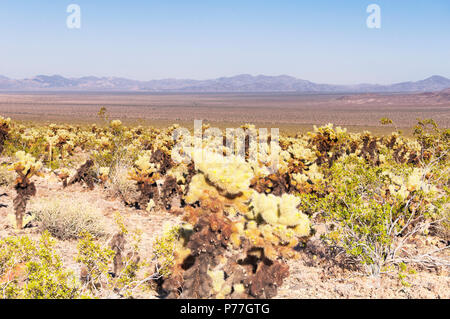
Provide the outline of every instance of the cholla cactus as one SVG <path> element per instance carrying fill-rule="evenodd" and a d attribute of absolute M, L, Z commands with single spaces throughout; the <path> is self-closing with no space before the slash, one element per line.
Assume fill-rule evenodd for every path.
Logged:
<path fill-rule="evenodd" d="M 112 120 L 110 123 L 111 128 L 116 129 L 120 128 L 122 126 L 122 122 L 119 120 Z"/>
<path fill-rule="evenodd" d="M 4 143 L 9 134 L 10 129 L 11 119 L 10 118 L 6 118 L 6 119 L 0 116 L 0 155 L 3 151 L 4 147 Z"/>
<path fill-rule="evenodd" d="M 64 188 L 67 187 L 67 182 L 70 175 L 70 173 L 69 169 L 65 168 L 63 168 L 58 171 L 55 171 L 56 176 L 60 179 L 62 183 Z"/>
<path fill-rule="evenodd" d="M 300 199 L 294 195 L 288 194 L 283 194 L 280 198 L 270 194 L 267 195 L 254 192 L 251 200 L 250 207 L 251 208 L 248 216 L 255 219 L 260 216 L 268 223 L 274 225 L 279 224 L 290 227 L 297 227 L 298 234 L 301 236 L 307 236 L 309 233 L 310 223 L 307 216 L 297 209 L 300 203 Z"/>
<path fill-rule="evenodd" d="M 110 168 L 108 167 L 100 167 L 99 170 L 99 176 L 100 180 L 104 183 L 108 178 L 110 172 Z"/>
<path fill-rule="evenodd" d="M 15 187 L 17 195 L 14 199 L 14 207 L 16 216 L 16 220 L 15 224 L 16 228 L 21 229 L 24 225 L 23 221 L 25 213 L 27 201 L 36 194 L 36 188 L 33 182 L 29 181 L 33 175 L 40 175 L 39 171 L 42 167 L 42 163 L 29 154 L 28 154 L 23 151 L 18 151 L 15 155 L 18 161 L 11 165 L 10 168 L 11 170 L 15 170 L 18 175 Z"/>
<path fill-rule="evenodd" d="M 246 237 L 242 235 L 242 243 L 235 243 L 235 239 L 243 230 L 239 223 L 232 222 L 229 218 L 224 216 L 223 211 L 219 209 L 214 211 L 206 209 L 204 213 L 199 214 L 195 222 L 189 221 L 192 226 L 188 233 L 171 242 L 170 248 L 170 255 L 166 264 L 169 268 L 170 277 L 165 276 L 158 282 L 160 290 L 171 298 L 271 298 L 276 295 L 277 289 L 289 274 L 289 267 L 282 261 L 277 260 L 277 253 L 267 254 L 268 249 L 262 249 L 263 246 L 256 246 Z M 188 261 L 189 268 L 184 267 Z M 195 210 L 204 210 L 204 208 L 198 208 Z M 161 246 L 157 243 L 155 247 Z"/>
<path fill-rule="evenodd" d="M 130 172 L 130 178 L 139 182 L 155 182 L 159 178 L 159 174 L 157 174 L 158 167 L 154 163 L 150 163 L 151 153 L 152 152 L 148 151 L 147 152 L 139 156 L 135 162 L 135 166 Z"/>
<path fill-rule="evenodd" d="M 251 193 L 250 189 L 245 191 L 239 196 L 231 197 L 223 196 L 217 188 L 209 183 L 203 174 L 198 174 L 193 176 L 189 185 L 189 189 L 184 199 L 187 204 L 194 204 L 199 201 L 203 207 L 211 209 L 212 206 L 223 206 L 225 210 L 228 214 L 233 215 L 237 212 L 246 213 L 248 209 L 247 203 Z"/>
<path fill-rule="evenodd" d="M 154 207 L 155 202 L 159 197 L 159 192 L 157 184 L 157 180 L 159 180 L 161 176 L 158 172 L 158 168 L 155 164 L 150 162 L 151 156 L 151 152 L 148 151 L 139 157 L 135 162 L 134 166 L 129 173 L 129 178 L 137 182 L 137 187 L 141 194 L 138 200 L 139 207 L 143 209 L 149 208 L 149 212 Z M 153 203 L 149 202 L 153 199 Z"/>
<path fill-rule="evenodd" d="M 11 170 L 15 170 L 19 176 L 17 180 L 18 183 L 26 183 L 34 175 L 39 175 L 38 171 L 42 168 L 42 162 L 38 161 L 31 155 L 22 151 L 18 151 L 15 155 L 18 161 L 11 165 L 10 168 Z"/>
<path fill-rule="evenodd" d="M 124 128 L 121 121 L 119 120 L 112 120 L 110 123 L 110 127 L 112 131 L 112 134 L 115 136 L 121 135 L 124 131 Z"/>
<path fill-rule="evenodd" d="M 284 250 L 284 247 L 291 248 L 297 245 L 300 238 L 306 237 L 310 236 L 311 228 L 309 217 L 297 209 L 301 201 L 296 196 L 288 194 L 284 194 L 280 197 L 270 194 L 268 195 L 254 192 L 250 202 L 250 209 L 246 216 L 248 221 L 242 220 L 239 232 L 250 240 L 253 245 L 263 248 L 267 258 L 274 259 L 278 256 L 277 249 L 282 254 L 286 253 L 291 256 L 293 251 Z"/>
<path fill-rule="evenodd" d="M 246 213 L 248 207 L 247 202 L 251 194 L 250 183 L 254 175 L 251 165 L 247 163 L 242 159 L 234 156 L 226 157 L 212 153 L 207 156 L 207 161 L 197 161 L 196 166 L 198 173 L 192 177 L 188 187 L 188 191 L 184 199 L 186 203 L 193 204 L 198 201 L 206 206 L 219 204 L 224 206 L 227 213 L 233 215 L 237 212 Z M 210 199 L 214 199 L 212 203 Z"/>
<path fill-rule="evenodd" d="M 230 196 L 235 196 L 241 194 L 249 189 L 250 183 L 253 176 L 253 171 L 251 167 L 244 159 L 237 156 L 229 156 L 225 157 L 216 153 L 207 153 L 204 160 L 196 162 L 196 168 L 218 189 L 224 192 L 225 195 Z"/>
<path fill-rule="evenodd" d="M 58 138 L 57 136 L 48 136 L 45 138 L 47 143 L 46 147 L 46 151 L 48 147 L 48 162 L 50 162 L 50 164 L 53 160 L 53 148 L 57 142 Z"/>

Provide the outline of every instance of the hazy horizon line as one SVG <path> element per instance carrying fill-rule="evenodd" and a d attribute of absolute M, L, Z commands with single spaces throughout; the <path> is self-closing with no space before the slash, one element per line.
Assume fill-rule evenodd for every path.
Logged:
<path fill-rule="evenodd" d="M 261 77 L 259 76 L 268 77 L 288 77 L 313 83 L 341 86 L 364 85 L 364 84 L 373 85 L 381 85 L 379 86 L 408 82 L 415 82 L 428 79 L 434 77 L 442 77 L 450 80 L 450 75 L 432 74 L 423 78 L 406 80 L 394 82 L 377 83 L 365 81 L 346 83 L 333 83 L 325 81 L 312 81 L 308 79 L 287 74 L 270 75 L 261 73 L 257 74 L 245 73 L 238 73 L 233 75 L 229 75 L 201 78 L 202 79 L 191 77 L 167 77 L 144 79 L 138 79 L 131 76 L 103 75 L 84 75 L 78 76 L 70 75 L 65 75 L 60 73 L 50 74 L 40 73 L 33 76 L 19 78 L 17 77 L 12 77 L 4 74 L 0 74 L 2 76 L 12 80 L 31 80 L 34 78 L 41 76 L 48 76 L 46 77 L 59 76 L 68 79 L 76 79 L 93 77 L 96 78 L 106 78 L 112 79 L 112 78 L 143 82 L 173 80 L 177 80 L 181 81 L 185 80 L 198 81 L 204 81 L 215 80 L 225 78 L 232 78 L 242 76 Z"/>

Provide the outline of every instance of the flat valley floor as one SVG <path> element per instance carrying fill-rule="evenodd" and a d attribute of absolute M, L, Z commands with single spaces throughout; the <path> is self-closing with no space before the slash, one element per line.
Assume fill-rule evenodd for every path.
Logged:
<path fill-rule="evenodd" d="M 391 118 L 397 126 L 407 134 L 411 134 L 411 127 L 417 123 L 417 119 L 433 118 L 441 127 L 450 127 L 450 101 L 437 101 L 422 94 L 360 94 L 356 95 L 272 93 L 186 94 L 136 93 L 81 93 L 77 92 L 63 93 L 0 93 L 0 115 L 24 122 L 85 124 L 95 123 L 99 124 L 106 123 L 99 118 L 98 113 L 101 107 L 106 107 L 108 119 L 119 119 L 129 125 L 141 124 L 162 127 L 176 123 L 192 129 L 194 120 L 201 120 L 219 128 L 236 127 L 250 122 L 258 127 L 279 128 L 281 132 L 289 134 L 302 133 L 311 130 L 313 125 L 321 125 L 329 123 L 346 127 L 351 131 L 369 130 L 375 134 L 382 134 L 394 130 L 393 126 L 388 127 L 380 125 L 380 118 L 385 117 Z"/>

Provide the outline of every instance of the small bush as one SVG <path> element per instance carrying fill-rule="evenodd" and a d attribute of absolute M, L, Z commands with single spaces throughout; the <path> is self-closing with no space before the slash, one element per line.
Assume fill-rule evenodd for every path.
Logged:
<path fill-rule="evenodd" d="M 55 243 L 48 232 L 44 232 L 36 249 L 36 254 L 33 259 L 26 264 L 28 273 L 27 284 L 24 291 L 24 298 L 29 299 L 73 299 L 80 296 L 80 286 L 73 273 L 63 268 L 61 257 L 53 252 L 52 248 Z"/>
<path fill-rule="evenodd" d="M 139 246 L 141 239 L 141 233 L 138 231 L 130 234 L 123 224 L 121 219 L 116 221 L 121 230 L 117 235 L 113 237 L 109 244 L 104 243 L 95 240 L 90 234 L 86 233 L 82 234 L 77 246 L 79 252 L 74 260 L 82 266 L 82 272 L 81 279 L 90 292 L 97 296 L 102 295 L 107 290 L 112 290 L 120 296 L 132 297 L 133 290 L 137 288 L 150 279 L 141 281 L 136 280 L 138 271 L 143 264 L 140 260 L 139 253 Z M 114 264 L 114 272 L 110 271 L 110 264 Z M 127 239 L 132 241 L 126 247 Z"/>
<path fill-rule="evenodd" d="M 328 186 L 334 191 L 322 198 L 317 199 L 327 221 L 334 224 L 335 228 L 326 235 L 327 239 L 333 244 L 344 248 L 347 254 L 360 261 L 370 273 L 377 275 L 393 264 L 398 264 L 404 260 L 400 255 L 407 239 L 417 234 L 422 234 L 429 226 L 433 224 L 434 214 L 428 207 L 441 207 L 443 198 L 440 190 L 434 186 L 434 178 L 427 179 L 419 169 L 412 169 L 407 164 L 387 167 L 370 165 L 362 159 L 354 157 L 350 157 L 335 162 L 330 171 L 332 178 Z"/>
<path fill-rule="evenodd" d="M 180 227 L 176 226 L 168 230 L 166 230 L 164 234 L 156 239 L 153 245 L 153 258 L 157 261 L 158 265 L 158 274 L 165 277 L 169 277 L 171 275 L 171 271 L 175 263 L 175 249 L 179 247 L 177 247 L 177 241 L 179 240 L 181 231 Z"/>
<path fill-rule="evenodd" d="M 79 233 L 88 233 L 96 237 L 100 237 L 106 234 L 104 225 L 102 221 L 103 217 L 99 211 L 99 209 L 83 200 L 73 197 L 52 198 L 38 199 L 32 203 L 31 212 L 36 218 L 40 225 L 41 230 L 47 230 L 55 237 L 59 239 L 74 239 L 79 238 Z"/>
<path fill-rule="evenodd" d="M 44 232 L 38 242 L 34 241 L 25 236 L 19 237 L 10 237 L 0 240 L 0 299 L 11 299 L 15 298 L 22 299 L 71 299 L 81 297 L 80 285 L 73 272 L 63 267 L 61 257 L 55 253 L 53 248 L 55 241 L 48 232 Z"/>
<path fill-rule="evenodd" d="M 5 166 L 1 164 L 0 169 L 0 186 L 3 186 L 7 187 L 12 186 L 15 180 L 15 174 Z"/>
<path fill-rule="evenodd" d="M 125 203 L 129 205 L 133 205 L 138 202 L 139 196 L 139 192 L 135 182 L 129 178 L 129 173 L 130 167 L 123 165 L 118 165 L 110 174 L 110 179 L 107 185 L 109 191 L 112 196 L 116 196 L 122 199 Z"/>
<path fill-rule="evenodd" d="M 450 208 L 449 199 L 447 196 L 446 201 L 447 199 L 447 205 L 443 210 L 437 217 L 439 221 L 434 225 L 431 228 L 431 233 L 439 237 L 445 241 L 448 242 L 450 241 Z"/>
<path fill-rule="evenodd" d="M 82 234 L 77 246 L 78 248 L 78 254 L 74 260 L 84 266 L 86 272 L 84 281 L 91 290 L 95 290 L 102 285 L 102 280 L 107 281 L 110 279 L 109 266 L 112 263 L 114 255 L 114 251 L 105 246 L 100 245 L 99 243 L 95 242 L 91 234 L 86 232 Z"/>

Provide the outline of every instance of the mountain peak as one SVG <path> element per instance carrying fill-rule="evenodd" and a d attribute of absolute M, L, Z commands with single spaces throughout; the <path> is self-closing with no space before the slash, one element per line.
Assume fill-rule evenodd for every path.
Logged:
<path fill-rule="evenodd" d="M 447 78 L 439 75 L 435 75 L 431 76 L 423 80 L 424 81 L 437 81 L 441 82 L 442 81 L 446 82 L 450 82 L 450 79 Z"/>

